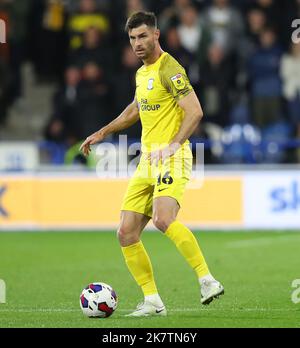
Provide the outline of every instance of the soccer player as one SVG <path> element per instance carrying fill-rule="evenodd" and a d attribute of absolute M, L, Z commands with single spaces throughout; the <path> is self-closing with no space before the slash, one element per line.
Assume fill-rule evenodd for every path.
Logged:
<path fill-rule="evenodd" d="M 140 238 L 142 232 L 148 222 L 152 218 L 154 225 L 168 237 L 175 245 L 179 251 L 194 270 L 199 281 L 201 304 L 208 304 L 215 298 L 224 293 L 224 288 L 211 274 L 196 239 L 191 231 L 176 218 L 179 210 L 185 188 L 190 176 L 192 165 L 192 155 L 188 140 L 203 116 L 202 108 L 182 66 L 171 56 L 162 50 L 159 43 L 160 32 L 157 28 L 157 20 L 154 14 L 142 11 L 134 14 L 128 19 L 125 28 L 129 35 L 130 43 L 135 54 L 145 63 L 136 73 L 136 91 L 134 100 L 116 119 L 87 138 L 80 147 L 81 151 L 87 156 L 91 150 L 90 145 L 100 142 L 109 134 L 120 131 L 129 127 L 141 119 L 142 127 L 142 155 L 137 169 L 130 182 L 122 204 L 120 225 L 118 231 L 118 237 L 127 266 L 133 277 L 144 293 L 144 300 L 130 316 L 166 315 L 167 311 L 158 292 L 153 273 L 151 262 Z"/>

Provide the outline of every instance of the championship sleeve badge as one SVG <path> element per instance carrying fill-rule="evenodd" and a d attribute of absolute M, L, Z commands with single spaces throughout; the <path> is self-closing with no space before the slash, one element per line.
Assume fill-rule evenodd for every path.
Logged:
<path fill-rule="evenodd" d="M 176 89 L 181 90 L 185 88 L 186 84 L 186 83 L 182 75 L 182 74 L 178 73 L 180 74 L 174 75 L 176 76 L 171 77 L 171 80 L 174 85 Z"/>

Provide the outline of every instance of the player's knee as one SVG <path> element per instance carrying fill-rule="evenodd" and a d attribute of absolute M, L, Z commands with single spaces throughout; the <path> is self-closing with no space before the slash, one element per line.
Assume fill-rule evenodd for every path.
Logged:
<path fill-rule="evenodd" d="M 122 225 L 118 228 L 117 233 L 118 239 L 122 247 L 123 246 L 127 246 L 138 242 L 139 240 L 139 235 L 133 229 L 132 231 L 132 227 L 124 225 Z"/>
<path fill-rule="evenodd" d="M 172 223 L 171 219 L 167 217 L 162 215 L 156 214 L 153 218 L 153 222 L 156 228 L 158 228 L 160 231 L 165 232 L 170 224 Z"/>

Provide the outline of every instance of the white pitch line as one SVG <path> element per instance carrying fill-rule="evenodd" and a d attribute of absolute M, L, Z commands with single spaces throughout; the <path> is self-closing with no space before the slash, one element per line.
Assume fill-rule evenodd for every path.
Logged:
<path fill-rule="evenodd" d="M 298 309 L 293 310 L 291 309 L 269 308 L 225 308 L 221 309 L 207 308 L 187 308 L 183 309 L 177 308 L 179 309 L 169 309 L 168 312 L 206 312 L 215 311 L 219 312 L 223 311 L 240 312 L 245 312 L 243 311 L 250 312 L 297 312 L 300 310 Z M 18 312 L 23 313 L 21 312 L 27 313 L 44 312 L 49 313 L 62 312 L 80 312 L 80 309 L 71 309 L 49 308 L 42 308 L 34 309 L 0 309 L 0 313 L 3 312 Z M 118 312 L 129 312 L 135 309 L 117 309 Z"/>
<path fill-rule="evenodd" d="M 300 236 L 298 235 L 288 235 L 284 236 L 279 236 L 273 237 L 275 236 L 265 237 L 261 237 L 250 239 L 245 239 L 229 242 L 225 244 L 225 247 L 230 248 L 236 248 L 256 246 L 270 245 L 276 242 L 281 242 L 279 243 L 285 242 L 289 242 L 294 239 L 296 239 L 296 241 L 300 241 Z"/>

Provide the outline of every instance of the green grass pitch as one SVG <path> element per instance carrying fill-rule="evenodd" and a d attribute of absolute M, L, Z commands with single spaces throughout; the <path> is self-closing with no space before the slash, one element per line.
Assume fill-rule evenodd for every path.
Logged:
<path fill-rule="evenodd" d="M 214 232 L 195 232 L 213 275 L 223 283 L 225 288 L 225 295 L 206 307 L 200 304 L 198 282 L 193 272 L 171 242 L 159 232 L 145 232 L 142 239 L 151 258 L 158 287 L 168 311 L 168 317 L 128 318 L 124 316 L 142 300 L 142 294 L 127 270 L 114 232 L 49 232 L 0 233 L 0 278 L 6 282 L 6 304 L 0 304 L 0 327 L 84 327 L 107 328 L 171 328 L 232 327 L 300 327 L 300 303 L 296 304 L 291 301 L 292 281 L 300 278 L 300 233 L 288 232 L 242 232 L 222 233 Z M 108 319 L 90 319 L 83 316 L 79 306 L 79 296 L 83 287 L 94 280 L 109 283 L 118 292 L 119 304 L 115 313 Z"/>

